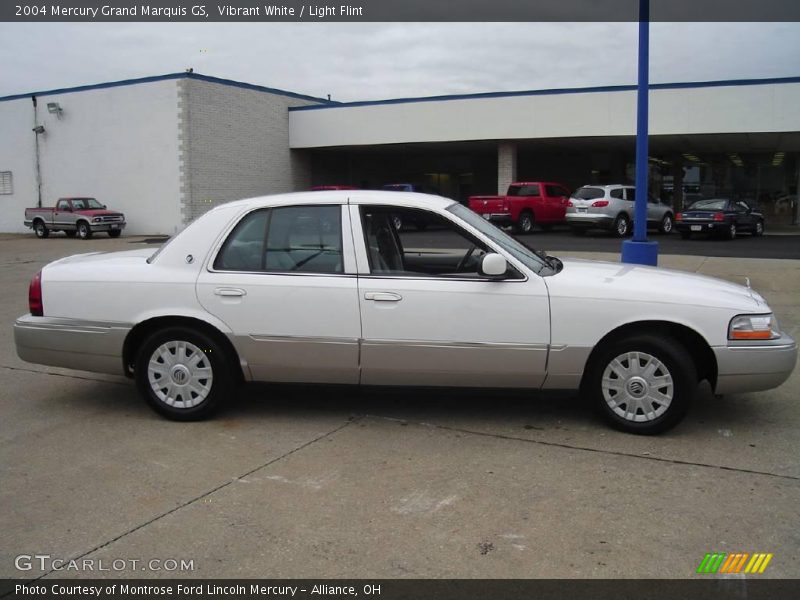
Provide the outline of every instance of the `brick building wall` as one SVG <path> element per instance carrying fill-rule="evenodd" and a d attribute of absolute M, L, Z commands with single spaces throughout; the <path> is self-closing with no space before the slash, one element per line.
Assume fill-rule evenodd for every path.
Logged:
<path fill-rule="evenodd" d="M 260 90 L 221 84 L 192 78 L 178 80 L 178 99 L 180 196 L 182 220 L 186 224 L 220 203 L 249 197 L 307 189 L 310 185 L 310 160 L 300 151 L 289 150 L 288 107 L 314 104 L 314 100 Z"/>

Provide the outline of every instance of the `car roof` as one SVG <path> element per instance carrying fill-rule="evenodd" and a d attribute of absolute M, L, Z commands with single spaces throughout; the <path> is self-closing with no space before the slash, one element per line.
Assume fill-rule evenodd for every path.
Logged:
<path fill-rule="evenodd" d="M 227 203 L 219 206 L 239 206 L 247 209 L 275 206 L 327 204 L 383 204 L 413 208 L 432 208 L 443 209 L 453 204 L 454 200 L 436 195 L 413 192 L 407 192 L 372 190 L 330 190 L 326 191 L 308 191 L 262 196 L 239 200 Z"/>
<path fill-rule="evenodd" d="M 581 186 L 581 188 L 595 188 L 608 189 L 615 188 L 613 189 L 620 188 L 635 188 L 635 186 L 630 184 L 590 184 Z"/>

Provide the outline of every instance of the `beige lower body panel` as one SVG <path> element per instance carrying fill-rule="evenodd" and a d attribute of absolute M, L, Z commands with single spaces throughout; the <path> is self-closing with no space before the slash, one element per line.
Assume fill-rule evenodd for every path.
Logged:
<path fill-rule="evenodd" d="M 240 356 L 246 359 L 253 381 L 351 384 L 359 384 L 359 348 L 358 339 L 262 336 L 237 336 L 234 341 Z"/>
<path fill-rule="evenodd" d="M 398 341 L 368 341 L 364 340 L 361 349 L 361 383 L 367 385 L 412 385 L 427 386 L 539 388 L 544 380 L 547 351 L 546 345 L 488 344 L 472 344 Z"/>

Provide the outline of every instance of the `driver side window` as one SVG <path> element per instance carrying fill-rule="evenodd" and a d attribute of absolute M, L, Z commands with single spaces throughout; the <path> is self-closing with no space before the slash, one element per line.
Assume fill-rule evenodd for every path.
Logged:
<path fill-rule="evenodd" d="M 360 210 L 371 274 L 422 277 L 480 278 L 479 269 L 482 257 L 491 250 L 482 243 L 447 219 L 435 213 L 423 210 L 385 206 L 362 206 Z"/>

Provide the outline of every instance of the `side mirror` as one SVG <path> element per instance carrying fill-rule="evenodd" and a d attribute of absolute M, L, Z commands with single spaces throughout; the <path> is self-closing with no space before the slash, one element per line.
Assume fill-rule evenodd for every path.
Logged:
<path fill-rule="evenodd" d="M 479 275 L 486 276 L 492 278 L 501 279 L 505 277 L 508 267 L 506 259 L 502 256 L 496 253 L 488 253 L 483 256 L 480 264 Z"/>
<path fill-rule="evenodd" d="M 101 204 L 101 208 L 103 209 L 106 209 L 107 207 L 107 206 L 103 204 L 102 206 Z"/>

